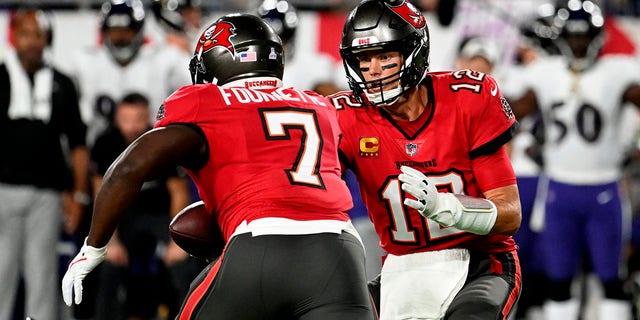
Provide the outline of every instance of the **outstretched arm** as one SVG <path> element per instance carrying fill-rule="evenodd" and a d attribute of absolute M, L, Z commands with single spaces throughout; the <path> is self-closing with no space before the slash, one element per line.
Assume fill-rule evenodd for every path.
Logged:
<path fill-rule="evenodd" d="M 76 304 L 80 304 L 82 300 L 82 283 L 87 274 L 106 258 L 106 245 L 114 232 L 122 215 L 139 193 L 143 183 L 158 177 L 169 168 L 190 163 L 207 152 L 207 146 L 205 140 L 196 130 L 184 125 L 173 125 L 152 130 L 141 136 L 128 147 L 114 162 L 108 170 L 98 191 L 95 201 L 93 217 L 89 234 L 79 252 L 71 262 L 62 280 L 62 287 L 63 299 L 68 306 L 72 305 L 72 295 Z"/>
<path fill-rule="evenodd" d="M 405 204 L 419 211 L 422 215 L 435 221 L 444 226 L 453 226 L 458 229 L 481 235 L 490 233 L 497 234 L 513 235 L 519 228 L 521 221 L 521 209 L 519 195 L 514 173 L 504 146 L 495 153 L 474 159 L 472 165 L 476 179 L 482 191 L 482 198 L 450 193 L 439 193 L 434 184 L 420 171 L 404 166 L 400 169 L 404 172 L 398 177 L 402 183 L 402 189 L 412 195 L 416 199 L 405 198 Z"/>
<path fill-rule="evenodd" d="M 142 136 L 132 143 L 114 162 L 105 174 L 102 184 L 96 196 L 93 217 L 89 234 L 87 244 L 96 247 L 101 247 L 107 244 L 123 213 L 131 204 L 139 193 L 143 183 L 158 177 L 169 169 L 189 162 L 206 150 L 205 142 L 196 131 L 186 126 L 178 125 L 173 125 L 152 130 Z"/>
<path fill-rule="evenodd" d="M 512 235 L 517 231 L 520 225 L 521 213 L 517 185 L 509 185 L 486 191 L 483 198 L 451 193 L 439 193 L 436 187 L 423 173 L 410 167 L 401 166 L 402 173 L 398 177 L 402 184 L 402 189 L 416 198 L 405 198 L 404 204 L 417 210 L 422 215 L 446 227 L 453 227 L 473 233 L 483 235 L 490 233 Z"/>

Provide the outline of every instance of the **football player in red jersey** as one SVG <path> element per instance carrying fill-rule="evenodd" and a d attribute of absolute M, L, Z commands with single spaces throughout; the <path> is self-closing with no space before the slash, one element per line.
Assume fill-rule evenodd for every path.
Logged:
<path fill-rule="evenodd" d="M 190 68 L 195 85 L 184 87 L 170 96 L 160 110 L 155 128 L 137 139 L 110 167 L 97 194 L 91 229 L 79 254 L 72 261 L 62 281 L 63 300 L 69 305 L 82 301 L 82 279 L 104 259 L 107 244 L 122 213 L 139 191 L 144 181 L 171 167 L 183 166 L 194 180 L 208 212 L 214 213 L 228 243 L 220 258 L 211 264 L 194 280 L 177 319 L 371 319 L 375 317 L 366 284 L 363 246 L 347 214 L 352 205 L 349 191 L 340 176 L 340 165 L 337 151 L 340 133 L 336 110 L 328 99 L 313 92 L 282 87 L 283 50 L 280 38 L 261 18 L 245 14 L 230 14 L 222 17 L 205 29 L 198 42 Z"/>
<path fill-rule="evenodd" d="M 428 73 L 429 35 L 425 19 L 415 7 L 406 1 L 367 0 L 359 4 L 350 14 L 345 22 L 340 49 L 352 92 L 333 95 L 332 100 L 339 109 L 338 115 L 343 134 L 340 145 L 341 162 L 355 172 L 369 213 L 381 240 L 381 246 L 387 252 L 380 278 L 380 319 L 507 319 L 519 296 L 521 281 L 516 246 L 512 237 L 520 226 L 521 212 L 515 176 L 504 145 L 514 134 L 517 123 L 495 80 L 487 74 L 469 70 Z"/>

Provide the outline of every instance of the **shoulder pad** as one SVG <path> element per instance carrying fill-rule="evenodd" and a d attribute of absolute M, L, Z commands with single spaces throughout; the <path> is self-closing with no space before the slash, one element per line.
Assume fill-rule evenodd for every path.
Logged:
<path fill-rule="evenodd" d="M 209 101 L 216 99 L 219 94 L 218 90 L 214 90 L 215 86 L 210 84 L 201 84 L 197 85 L 192 85 L 184 86 L 177 90 L 168 97 L 158 111 L 156 118 L 156 126 L 164 126 L 173 122 L 195 122 L 195 117 L 199 112 L 201 97 L 203 95 L 207 95 Z"/>

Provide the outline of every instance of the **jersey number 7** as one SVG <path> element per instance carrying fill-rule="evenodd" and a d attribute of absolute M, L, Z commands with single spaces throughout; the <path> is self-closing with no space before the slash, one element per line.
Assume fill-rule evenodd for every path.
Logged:
<path fill-rule="evenodd" d="M 283 108 L 263 108 L 259 109 L 267 140 L 291 140 L 289 130 L 302 130 L 302 138 L 300 142 L 300 149 L 294 162 L 291 168 L 285 170 L 290 182 L 294 184 L 310 186 L 320 188 L 324 188 L 324 184 L 320 175 L 320 169 L 323 141 L 319 129 L 316 113 L 312 110 L 298 108 L 287 107 Z"/>

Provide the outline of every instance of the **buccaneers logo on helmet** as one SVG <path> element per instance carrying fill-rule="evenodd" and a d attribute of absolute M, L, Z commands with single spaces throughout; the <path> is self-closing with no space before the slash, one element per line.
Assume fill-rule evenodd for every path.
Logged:
<path fill-rule="evenodd" d="M 426 21 L 424 17 L 418 10 L 415 6 L 407 1 L 403 1 L 400 5 L 396 6 L 388 5 L 390 9 L 391 9 L 397 14 L 417 29 L 423 29 L 426 25 Z"/>
<path fill-rule="evenodd" d="M 228 22 L 222 21 L 212 25 L 202 33 L 195 50 L 195 54 L 200 55 L 218 46 L 226 48 L 229 53 L 233 56 L 235 56 L 235 49 L 233 44 L 231 43 L 230 38 L 236 35 L 235 26 Z"/>

